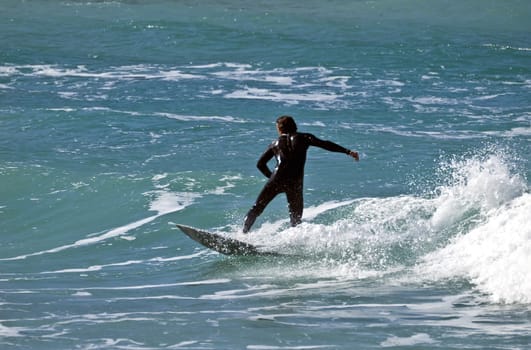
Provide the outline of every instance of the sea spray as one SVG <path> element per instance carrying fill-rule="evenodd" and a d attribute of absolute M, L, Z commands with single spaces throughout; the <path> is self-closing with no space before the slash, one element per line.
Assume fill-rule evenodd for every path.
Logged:
<path fill-rule="evenodd" d="M 526 302 L 531 295 L 528 278 L 522 278 L 531 264 L 529 217 L 531 202 L 524 179 L 512 171 L 511 164 L 498 154 L 487 155 L 473 155 L 444 162 L 437 171 L 445 174 L 445 183 L 436 187 L 430 195 L 403 195 L 385 198 L 363 198 L 335 203 L 325 203 L 311 209 L 310 221 L 293 228 L 286 228 L 286 219 L 264 224 L 250 235 L 233 234 L 239 239 L 278 250 L 285 253 L 306 257 L 303 270 L 299 264 L 290 269 L 284 266 L 278 274 L 312 275 L 360 278 L 364 276 L 385 275 L 410 275 L 404 280 L 433 279 L 460 277 L 467 278 L 479 285 L 481 290 L 492 295 L 493 300 Z M 499 278 L 499 283 L 512 285 L 511 295 L 503 295 L 504 288 L 497 290 L 494 286 Z M 506 276 L 504 271 L 513 270 L 512 277 Z M 326 213 L 326 220 L 320 222 L 320 216 Z M 330 221 L 331 216 L 338 219 Z"/>
<path fill-rule="evenodd" d="M 512 174 L 512 170 L 507 156 L 502 154 L 500 150 L 487 148 L 478 155 L 466 156 L 459 158 L 455 157 L 440 165 L 438 178 L 445 183 L 437 187 L 436 192 L 435 205 L 437 209 L 432 218 L 432 226 L 439 227 L 449 226 L 459 221 L 472 212 L 483 213 L 498 207 L 523 193 L 527 187 L 523 178 L 517 174 Z"/>
<path fill-rule="evenodd" d="M 492 154 L 485 157 L 479 156 L 451 162 L 449 167 L 453 170 L 449 185 L 440 187 L 438 196 L 435 200 L 437 208 L 432 218 L 433 226 L 439 228 L 452 227 L 452 236 L 447 246 L 424 255 L 415 269 L 416 273 L 432 280 L 460 278 L 468 279 L 477 286 L 478 290 L 488 295 L 493 302 L 515 303 L 531 303 L 531 276 L 528 271 L 531 264 L 531 228 L 530 224 L 531 198 L 525 180 L 518 174 L 511 172 L 511 165 L 498 154 Z"/>
<path fill-rule="evenodd" d="M 422 258 L 416 271 L 431 280 L 437 280 L 461 278 L 468 279 L 477 286 L 478 290 L 488 295 L 493 302 L 512 303 L 531 303 L 531 277 L 529 270 L 531 263 L 531 226 L 529 225 L 531 209 L 531 196 L 528 192 L 501 206 L 485 213 L 486 219 L 468 232 L 463 233 L 455 237 L 446 247 L 428 254 Z"/>

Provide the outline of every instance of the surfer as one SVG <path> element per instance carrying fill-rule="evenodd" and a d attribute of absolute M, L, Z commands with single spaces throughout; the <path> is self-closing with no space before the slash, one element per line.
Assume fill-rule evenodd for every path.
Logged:
<path fill-rule="evenodd" d="M 297 133 L 297 126 L 293 118 L 289 116 L 280 116 L 276 122 L 279 138 L 269 145 L 257 162 L 258 169 L 269 179 L 260 193 L 253 206 L 247 214 L 243 228 L 244 233 L 248 232 L 257 218 L 271 201 L 280 193 L 286 193 L 291 225 L 293 227 L 301 223 L 303 208 L 303 186 L 304 168 L 308 147 L 315 146 L 333 152 L 344 153 L 358 161 L 359 157 L 358 152 L 350 150 L 330 141 L 322 140 L 309 133 Z M 273 172 L 266 165 L 274 156 L 276 158 L 277 164 Z"/>

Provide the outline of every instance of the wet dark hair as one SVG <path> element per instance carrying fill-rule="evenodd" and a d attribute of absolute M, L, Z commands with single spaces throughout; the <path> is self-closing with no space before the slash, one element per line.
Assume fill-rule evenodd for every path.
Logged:
<path fill-rule="evenodd" d="M 295 133 L 297 130 L 297 126 L 294 120 L 291 116 L 282 116 L 278 118 L 276 122 L 279 130 L 283 133 Z"/>

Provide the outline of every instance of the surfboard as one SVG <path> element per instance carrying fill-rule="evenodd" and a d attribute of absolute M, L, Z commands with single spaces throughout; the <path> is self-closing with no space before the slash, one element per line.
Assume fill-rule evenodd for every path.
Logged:
<path fill-rule="evenodd" d="M 225 255 L 248 256 L 280 256 L 281 254 L 274 252 L 261 250 L 260 247 L 241 241 L 214 233 L 201 230 L 185 225 L 177 224 L 176 226 L 189 237 L 195 241 L 208 248 Z"/>

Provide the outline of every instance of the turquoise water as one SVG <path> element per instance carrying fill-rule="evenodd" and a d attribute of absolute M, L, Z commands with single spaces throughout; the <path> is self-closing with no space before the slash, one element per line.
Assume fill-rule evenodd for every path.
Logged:
<path fill-rule="evenodd" d="M 200 1 L 3 1 L 0 5 L 0 341 L 1 349 L 255 349 L 527 349 L 531 341 L 531 195 L 529 190 L 531 117 L 531 4 L 527 1 Z M 284 197 L 277 198 L 257 221 L 251 235 L 240 233 L 243 218 L 265 181 L 254 165 L 261 153 L 276 136 L 274 121 L 281 114 L 293 115 L 302 130 L 360 151 L 361 161 L 311 148 L 306 169 L 304 223 L 290 229 Z M 192 225 L 293 255 L 281 258 L 229 258 L 202 248 L 175 229 L 175 223 Z"/>

